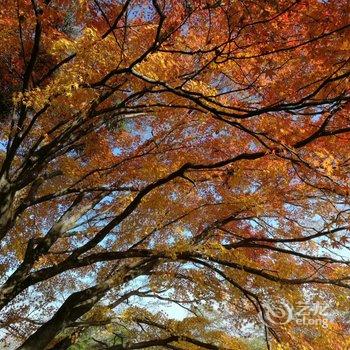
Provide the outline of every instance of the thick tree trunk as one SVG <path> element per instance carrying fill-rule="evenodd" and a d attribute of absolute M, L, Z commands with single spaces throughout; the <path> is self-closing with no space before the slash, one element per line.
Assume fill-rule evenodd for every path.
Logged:
<path fill-rule="evenodd" d="M 89 311 L 104 294 L 105 290 L 96 291 L 93 287 L 73 294 L 66 300 L 53 317 L 28 338 L 17 350 L 42 350 L 46 348 L 55 337 L 58 334 L 65 329 L 68 323 L 73 322 Z"/>
<path fill-rule="evenodd" d="M 66 300 L 51 319 L 44 324 L 25 341 L 17 350 L 45 350 L 52 340 L 70 324 L 80 318 L 87 312 L 104 296 L 106 292 L 110 290 L 114 287 L 120 286 L 140 275 L 152 269 L 156 262 L 148 260 L 139 261 L 123 267 L 111 278 L 99 284 L 81 291 L 71 294 Z"/>
<path fill-rule="evenodd" d="M 6 234 L 11 227 L 13 223 L 13 206 L 15 191 L 11 187 L 10 183 L 6 179 L 4 176 L 0 180 L 0 241 Z"/>
<path fill-rule="evenodd" d="M 51 228 L 45 236 L 39 239 L 29 239 L 24 259 L 23 261 L 7 280 L 0 288 L 0 310 L 31 284 L 35 283 L 35 278 L 33 279 L 28 278 L 31 270 L 34 264 L 40 256 L 48 252 L 50 248 L 59 238 L 63 234 L 71 228 L 81 217 L 84 214 L 94 206 L 98 200 L 87 204 L 75 212 L 74 211 L 76 207 L 81 201 L 83 197 L 79 195 L 73 202 L 72 204 L 55 224 Z"/>

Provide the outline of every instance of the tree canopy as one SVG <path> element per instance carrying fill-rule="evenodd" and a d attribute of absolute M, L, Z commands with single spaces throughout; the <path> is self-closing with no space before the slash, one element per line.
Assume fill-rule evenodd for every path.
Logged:
<path fill-rule="evenodd" d="M 6 349 L 16 344 L 19 350 L 74 349 L 88 336 L 90 349 L 252 349 L 255 336 L 263 335 L 267 349 L 323 349 L 342 350 L 349 346 L 349 252 L 350 136 L 349 101 L 350 7 L 346 0 L 2 0 L 0 12 L 1 53 L 0 134 L 0 336 Z M 271 303 L 328 305 L 327 326 L 269 321 L 266 305 Z M 175 318 L 178 309 L 185 309 L 185 318 Z"/>

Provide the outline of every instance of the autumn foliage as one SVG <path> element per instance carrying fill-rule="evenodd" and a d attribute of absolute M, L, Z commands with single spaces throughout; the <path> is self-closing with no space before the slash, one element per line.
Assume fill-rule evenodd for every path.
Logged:
<path fill-rule="evenodd" d="M 71 349 L 90 333 L 89 349 L 251 349 L 250 340 L 263 336 L 266 349 L 322 349 L 343 350 L 349 348 L 349 251 L 350 139 L 349 68 L 350 46 L 349 1 L 340 0 L 2 0 L 0 14 L 1 51 L 0 56 L 0 240 L 0 319 L 2 347 L 26 350 Z M 269 322 L 266 305 L 327 304 L 326 325 Z"/>

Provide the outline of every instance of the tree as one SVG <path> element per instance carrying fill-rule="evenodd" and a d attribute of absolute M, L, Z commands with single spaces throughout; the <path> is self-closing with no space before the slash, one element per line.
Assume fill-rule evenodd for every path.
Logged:
<path fill-rule="evenodd" d="M 349 303 L 349 150 L 349 5 L 347 1 L 293 0 L 205 0 L 20 0 L 4 1 L 1 11 L 1 59 L 0 198 L 1 280 L 0 295 L 2 337 L 18 342 L 18 350 L 67 349 L 95 326 L 109 335 L 94 340 L 94 348 L 123 349 L 248 349 L 248 343 L 241 337 L 262 323 L 268 349 L 344 349 L 349 342 L 349 326 L 343 314 Z M 297 303 L 322 303 L 332 308 L 326 328 L 320 325 L 268 322 L 266 303 L 273 302 Z M 186 309 L 189 316 L 180 321 L 165 313 L 175 304 Z M 227 323 L 214 322 L 211 312 L 223 314 Z"/>

